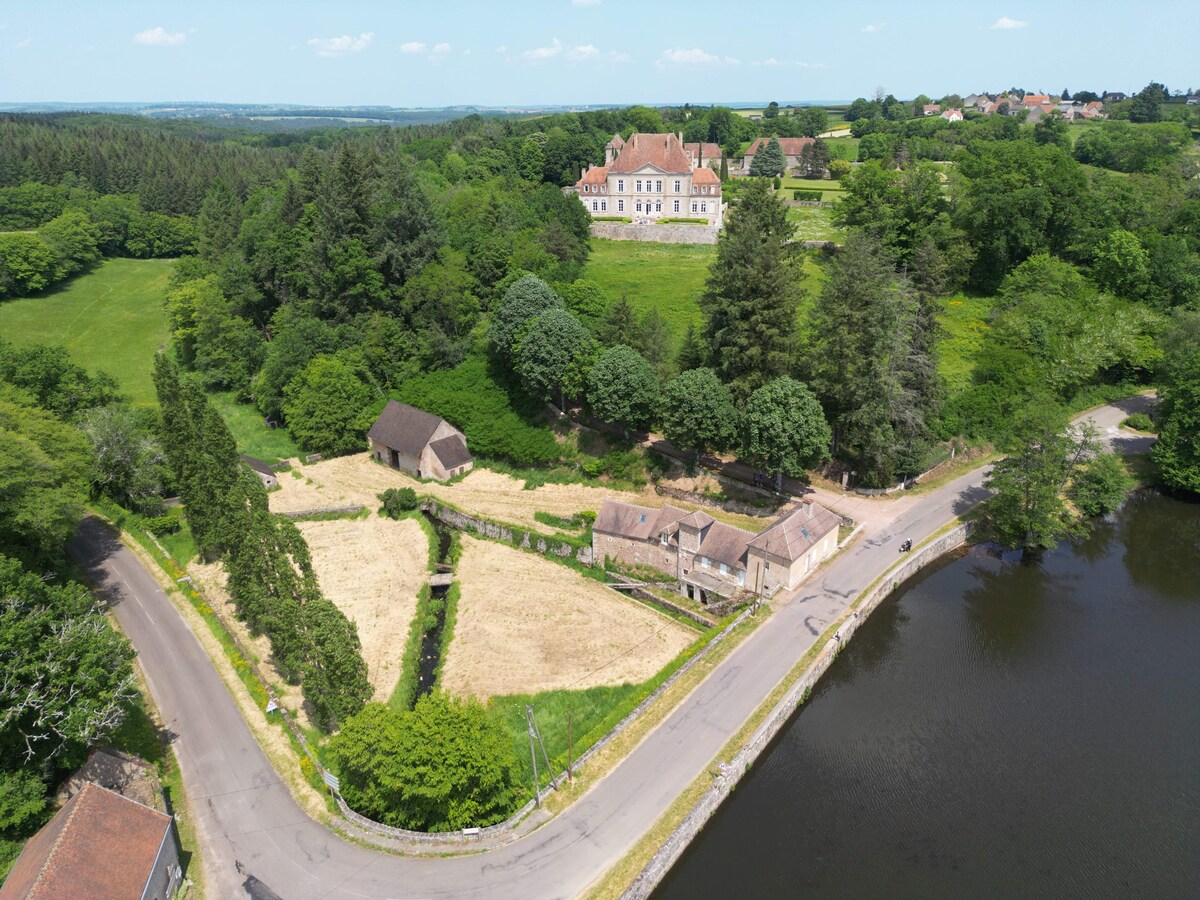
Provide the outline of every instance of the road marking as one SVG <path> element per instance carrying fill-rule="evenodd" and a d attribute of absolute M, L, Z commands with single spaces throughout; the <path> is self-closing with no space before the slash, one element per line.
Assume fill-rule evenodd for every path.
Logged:
<path fill-rule="evenodd" d="M 154 620 L 136 592 L 125 578 L 121 576 L 121 581 L 125 586 L 136 601 L 151 624 L 156 624 Z"/>

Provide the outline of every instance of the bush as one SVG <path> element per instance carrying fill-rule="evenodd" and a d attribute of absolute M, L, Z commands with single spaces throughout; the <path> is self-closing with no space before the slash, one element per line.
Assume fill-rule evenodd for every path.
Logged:
<path fill-rule="evenodd" d="M 173 534 L 179 531 L 181 526 L 181 519 L 176 515 L 168 514 L 157 516 L 147 517 L 142 520 L 142 525 L 144 529 L 154 534 L 159 536 L 167 534 Z"/>
<path fill-rule="evenodd" d="M 793 199 L 796 201 L 812 201 L 819 202 L 822 198 L 822 192 L 817 190 L 805 190 L 799 189 L 793 191 Z"/>
<path fill-rule="evenodd" d="M 1149 433 L 1156 433 L 1156 427 L 1152 419 L 1146 413 L 1135 413 L 1125 419 L 1122 423 L 1123 426 L 1138 431 Z"/>
<path fill-rule="evenodd" d="M 405 512 L 415 510 L 418 506 L 418 499 L 416 493 L 412 488 L 406 487 L 402 488 L 389 488 L 377 496 L 382 502 L 380 513 L 394 519 L 400 519 Z"/>
<path fill-rule="evenodd" d="M 782 184 L 781 178 L 779 176 L 775 176 L 773 180 L 773 188 L 777 191 L 781 188 Z"/>

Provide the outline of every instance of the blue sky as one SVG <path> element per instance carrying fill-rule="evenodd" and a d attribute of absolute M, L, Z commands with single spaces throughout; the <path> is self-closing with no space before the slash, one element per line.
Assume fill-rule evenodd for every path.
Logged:
<path fill-rule="evenodd" d="M 453 0 L 394 0 L 123 2 L 44 0 L 0 0 L 0 101 L 123 101 L 192 100 L 402 106 L 723 102 L 743 100 L 836 100 L 871 94 L 878 85 L 900 97 L 1008 88 L 1131 91 L 1154 79 L 1174 90 L 1200 85 L 1194 4 L 1181 2 L 1064 2 L 1016 0 L 905 3 L 791 0 L 710 3 L 705 0 L 512 0 L 484 3 Z"/>

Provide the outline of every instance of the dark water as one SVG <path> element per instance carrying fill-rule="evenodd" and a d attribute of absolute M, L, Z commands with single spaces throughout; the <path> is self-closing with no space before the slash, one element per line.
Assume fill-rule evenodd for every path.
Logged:
<path fill-rule="evenodd" d="M 1083 544 L 1062 546 L 1033 566 L 978 549 L 914 579 L 862 627 L 805 706 L 684 856 L 656 896 L 660 898 L 805 897 L 831 898 L 1200 897 L 1200 506 L 1148 495 L 1133 500 Z"/>
<path fill-rule="evenodd" d="M 428 605 L 432 616 L 422 636 L 420 655 L 418 662 L 418 683 L 413 702 L 432 691 L 436 678 L 436 674 L 443 650 L 443 640 L 446 612 L 445 600 L 449 590 L 448 586 L 431 586 L 430 593 L 432 602 Z M 425 518 L 435 530 L 439 546 L 437 568 L 438 573 L 453 571 L 448 561 L 452 540 L 450 527 L 434 516 L 424 511 Z"/>

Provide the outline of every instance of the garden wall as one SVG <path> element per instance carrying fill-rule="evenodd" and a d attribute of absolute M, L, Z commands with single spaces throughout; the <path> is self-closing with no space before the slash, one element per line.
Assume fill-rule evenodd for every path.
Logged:
<path fill-rule="evenodd" d="M 579 546 L 560 539 L 548 538 L 530 530 L 518 529 L 466 514 L 430 498 L 422 503 L 422 509 L 446 524 L 461 531 L 473 532 L 494 540 L 502 541 L 520 549 L 533 550 L 543 555 L 551 554 L 561 558 L 573 556 L 578 563 L 587 566 L 592 565 L 593 553 L 590 544 Z"/>
<path fill-rule="evenodd" d="M 600 222 L 593 222 L 590 227 L 592 237 L 623 241 L 638 241 L 677 244 L 716 244 L 720 230 L 719 226 L 691 224 L 659 224 Z"/>

